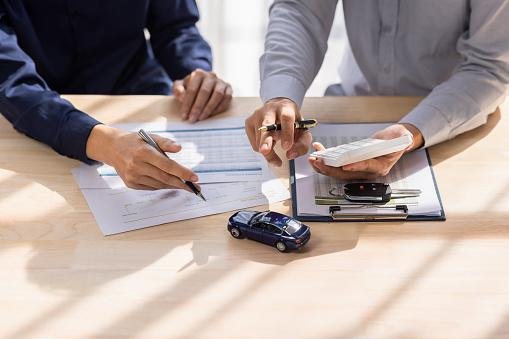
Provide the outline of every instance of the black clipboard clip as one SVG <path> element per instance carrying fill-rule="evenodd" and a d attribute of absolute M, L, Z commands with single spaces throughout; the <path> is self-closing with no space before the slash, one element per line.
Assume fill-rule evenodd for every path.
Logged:
<path fill-rule="evenodd" d="M 380 205 L 371 205 L 340 205 L 330 206 L 329 209 L 330 216 L 333 221 L 363 221 L 386 220 L 405 220 L 408 216 L 408 209 L 407 205 L 386 206 Z M 380 212 L 380 208 L 388 211 Z M 358 211 L 362 208 L 362 212 Z"/>

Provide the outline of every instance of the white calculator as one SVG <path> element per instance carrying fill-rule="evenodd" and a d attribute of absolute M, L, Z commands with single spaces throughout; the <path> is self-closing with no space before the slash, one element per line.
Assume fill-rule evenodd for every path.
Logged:
<path fill-rule="evenodd" d="M 405 135 L 400 137 L 388 140 L 377 139 L 369 138 L 325 149 L 325 150 L 313 152 L 310 156 L 324 160 L 325 165 L 337 167 L 361 161 L 378 157 L 384 155 L 404 150 L 406 148 L 412 143 L 412 137 L 409 135 Z"/>

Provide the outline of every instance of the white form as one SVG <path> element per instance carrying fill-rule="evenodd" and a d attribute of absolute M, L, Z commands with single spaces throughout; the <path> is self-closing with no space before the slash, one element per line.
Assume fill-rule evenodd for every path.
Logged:
<path fill-rule="evenodd" d="M 408 205 L 410 215 L 440 216 L 442 211 L 438 195 L 436 191 L 431 170 L 424 150 L 419 150 L 407 154 L 402 157 L 387 176 L 373 181 L 388 183 L 392 188 L 399 189 L 411 188 L 422 190 L 421 194 L 418 199 L 413 198 L 394 200 L 390 203 L 402 203 Z M 310 166 L 305 156 L 295 160 L 296 185 L 297 195 L 297 211 L 299 215 L 329 216 L 329 206 L 316 204 L 318 198 L 336 198 L 328 193 L 342 187 L 345 182 L 318 174 Z M 323 143 L 325 147 L 329 147 L 367 138 L 375 132 L 385 128 L 389 124 L 321 124 L 313 129 L 314 140 Z M 350 212 L 362 212 L 351 208 Z"/>
<path fill-rule="evenodd" d="M 198 175 L 201 183 L 237 182 L 242 181 L 264 181 L 274 177 L 266 162 L 262 156 L 252 150 L 244 129 L 244 121 L 237 118 L 222 118 L 209 120 L 193 124 L 183 122 L 177 123 L 123 124 L 114 126 L 124 130 L 136 132 L 141 128 L 150 133 L 173 139 L 183 147 L 179 153 L 167 153 L 170 158 L 191 169 Z M 72 171 L 81 188 L 119 188 L 125 186 L 113 167 L 106 165 L 82 165 Z"/>
<path fill-rule="evenodd" d="M 246 182 L 215 184 L 205 184 L 201 186 L 203 195 L 207 198 L 206 202 L 191 193 L 181 190 L 164 190 L 150 191 L 134 190 L 126 188 L 102 189 L 81 189 L 103 234 L 110 235 L 152 226 L 170 222 L 189 219 L 193 218 L 267 204 L 289 199 L 289 192 L 277 179 L 266 182 Z M 225 228 L 227 222 L 225 218 Z"/>

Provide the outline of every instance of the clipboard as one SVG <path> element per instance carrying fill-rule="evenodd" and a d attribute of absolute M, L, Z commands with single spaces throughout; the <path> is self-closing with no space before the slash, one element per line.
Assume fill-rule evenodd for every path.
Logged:
<path fill-rule="evenodd" d="M 393 208 L 395 213 L 369 213 L 369 210 L 364 214 L 357 213 L 353 214 L 347 212 L 341 214 L 341 209 L 331 205 L 329 215 L 298 215 L 298 207 L 296 174 L 295 161 L 293 160 L 289 161 L 290 175 L 290 183 L 292 203 L 292 209 L 293 217 L 300 221 L 307 222 L 357 222 L 366 222 L 379 221 L 383 222 L 399 220 L 408 221 L 445 221 L 446 219 L 441 197 L 431 163 L 431 159 L 426 148 L 426 158 L 430 166 L 431 174 L 433 181 L 434 189 L 437 195 L 440 207 L 440 214 L 431 216 L 429 215 L 409 214 L 405 205 L 399 205 Z"/>

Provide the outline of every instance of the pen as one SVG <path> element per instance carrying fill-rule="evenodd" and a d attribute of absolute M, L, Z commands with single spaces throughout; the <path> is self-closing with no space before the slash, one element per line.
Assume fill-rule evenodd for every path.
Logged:
<path fill-rule="evenodd" d="M 138 130 L 138 134 L 142 139 L 143 140 L 151 146 L 155 148 L 156 150 L 169 159 L 170 159 L 167 154 L 163 151 L 151 136 L 142 129 Z M 200 191 L 196 186 L 195 184 L 190 181 L 188 181 L 181 179 L 185 184 L 187 186 L 198 196 L 205 201 L 207 201 L 206 200 Z"/>
<path fill-rule="evenodd" d="M 305 120 L 296 121 L 293 126 L 297 129 L 306 129 L 310 128 L 315 127 L 318 123 L 316 119 L 309 119 Z M 279 123 L 260 127 L 258 130 L 261 131 L 276 131 L 281 130 L 281 125 L 282 124 Z"/>

